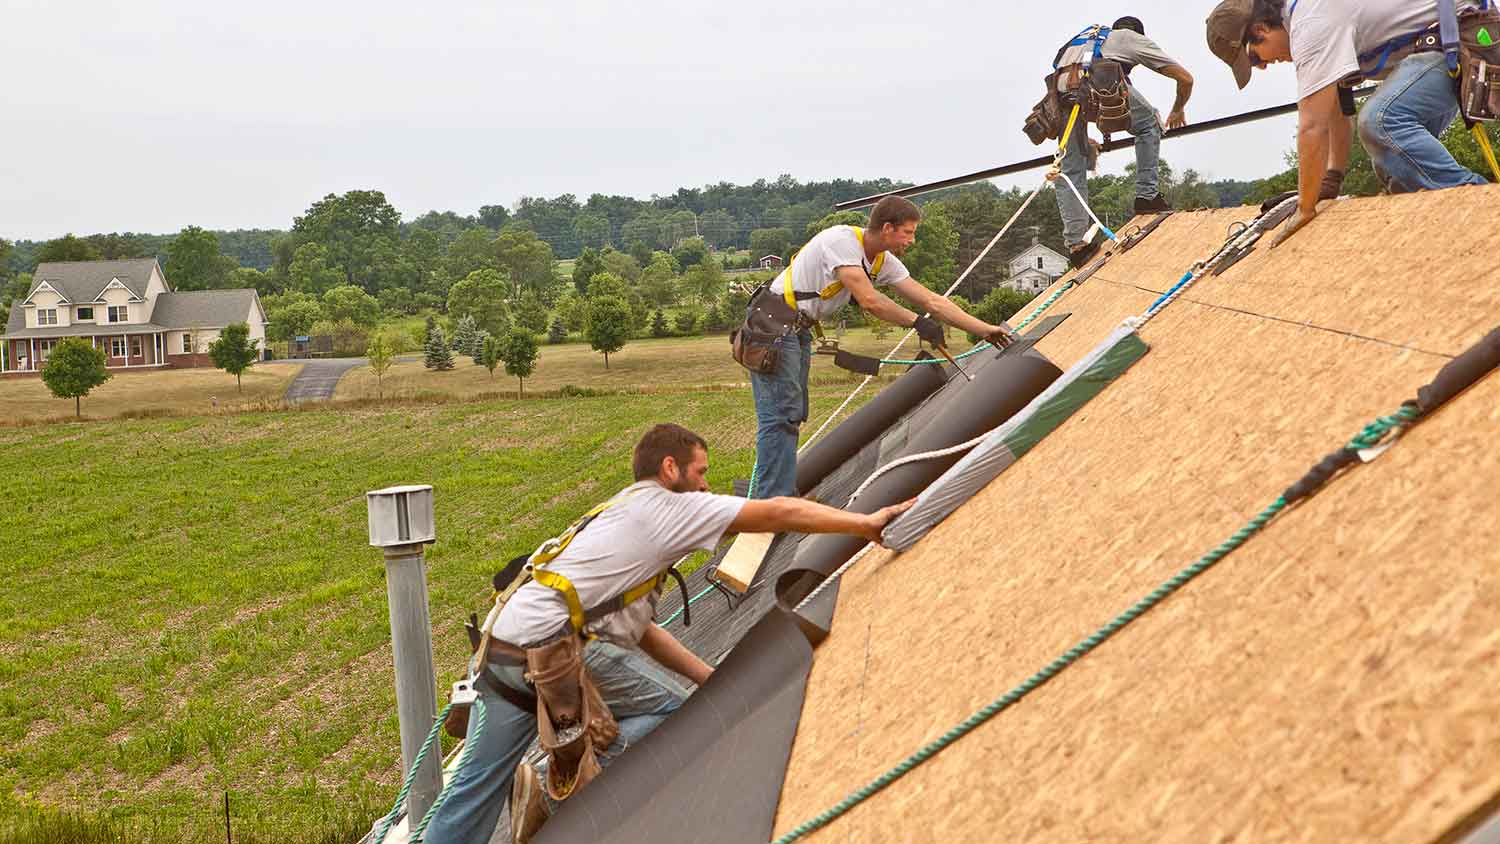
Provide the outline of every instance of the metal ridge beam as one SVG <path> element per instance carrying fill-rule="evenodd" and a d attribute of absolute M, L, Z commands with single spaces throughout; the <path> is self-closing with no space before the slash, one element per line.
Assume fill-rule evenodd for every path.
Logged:
<path fill-rule="evenodd" d="M 1046 155 L 960 176 L 838 203 L 833 207 L 840 211 L 868 206 L 887 196 L 913 196 L 1001 176 L 1014 174 L 1049 165 L 1054 161 L 1054 155 Z M 1296 112 L 1298 104 L 1293 102 L 1211 120 L 1191 125 L 1163 134 L 1163 141 L 1221 129 Z M 1128 137 L 1101 145 L 1102 153 L 1133 147 L 1136 139 Z M 1376 89 L 1372 86 L 1354 91 L 1355 98 L 1367 96 Z"/>

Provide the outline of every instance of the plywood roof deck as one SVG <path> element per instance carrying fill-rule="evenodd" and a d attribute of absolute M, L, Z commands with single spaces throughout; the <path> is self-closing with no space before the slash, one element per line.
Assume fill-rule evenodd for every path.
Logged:
<path fill-rule="evenodd" d="M 1046 686 L 809 840 L 847 842 L 955 840 L 1096 841 L 1434 841 L 1500 792 L 1500 448 L 1500 378 L 1492 377 L 1419 426 L 1378 462 L 1355 469 Z M 872 553 L 845 578 L 831 636 L 818 651 L 776 827 L 779 835 L 832 805 L 1039 669 L 1234 532 L 1330 450 L 1413 394 L 1448 360 L 1500 323 L 1500 227 L 1463 223 L 1492 218 L 1500 187 L 1339 202 L 1279 251 L 1259 250 L 1221 277 L 1206 279 L 1144 329 L 1150 355 L 908 553 Z M 1053 307 L 1075 315 L 1038 347 L 1065 368 L 1222 244 L 1228 223 L 1254 214 L 1238 209 L 1176 216 Z"/>

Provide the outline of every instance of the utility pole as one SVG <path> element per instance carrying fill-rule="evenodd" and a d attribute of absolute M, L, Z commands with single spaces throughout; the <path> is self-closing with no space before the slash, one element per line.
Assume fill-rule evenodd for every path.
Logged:
<path fill-rule="evenodd" d="M 402 752 L 402 773 L 404 781 L 436 718 L 436 679 L 432 649 L 430 617 L 425 570 L 424 546 L 435 541 L 433 498 L 431 485 L 392 487 L 367 493 L 369 542 L 384 552 Z M 412 828 L 425 816 L 441 789 L 441 752 L 429 751 L 407 797 L 407 817 Z"/>

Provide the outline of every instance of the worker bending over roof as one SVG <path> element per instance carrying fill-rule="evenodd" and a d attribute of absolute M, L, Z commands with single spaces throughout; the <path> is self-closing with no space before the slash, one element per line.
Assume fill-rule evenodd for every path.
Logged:
<path fill-rule="evenodd" d="M 470 758 L 453 777 L 450 795 L 431 823 L 425 839 L 433 844 L 484 844 L 489 841 L 514 778 L 513 821 L 518 837 L 525 840 L 548 815 L 543 790 L 556 800 L 574 790 L 576 778 L 562 776 L 561 783 L 518 763 L 541 729 L 542 747 L 589 743 L 580 771 L 594 763 L 594 749 L 601 765 L 647 734 L 683 703 L 688 693 L 673 674 L 702 685 L 714 670 L 653 621 L 661 584 L 672 563 L 694 550 L 712 550 L 727 532 L 845 533 L 878 542 L 884 525 L 911 505 L 910 501 L 865 516 L 793 497 L 754 501 L 709 493 L 707 442 L 681 426 L 665 424 L 651 428 L 633 449 L 633 470 L 636 481 L 529 556 L 530 578 L 512 592 L 494 618 L 477 688 L 485 710 L 482 734 L 474 735 L 480 719 L 469 719 Z M 557 712 L 571 705 L 579 708 L 586 728 L 569 735 L 555 727 Z M 559 677 L 572 683 L 559 697 L 550 693 Z M 553 718 L 539 722 L 537 700 Z"/>
<path fill-rule="evenodd" d="M 1500 15 L 1493 2 L 1456 0 L 1223 0 L 1206 20 L 1209 49 L 1230 66 L 1240 89 L 1248 84 L 1253 69 L 1287 61 L 1294 63 L 1298 90 L 1298 209 L 1271 241 L 1274 247 L 1316 217 L 1318 200 L 1337 197 L 1348 165 L 1354 110 L 1352 88 L 1364 80 L 1383 80 L 1358 113 L 1358 132 L 1383 186 L 1395 193 L 1483 184 L 1483 178 L 1459 164 L 1438 139 L 1460 113 L 1460 90 L 1469 91 L 1478 74 L 1477 96 L 1466 101 L 1464 114 L 1473 119 L 1493 119 L 1500 105 Z M 1454 78 L 1469 76 L 1461 86 Z"/>
<path fill-rule="evenodd" d="M 819 331 L 819 321 L 833 316 L 852 299 L 871 316 L 902 327 L 914 328 L 922 340 L 936 347 L 945 347 L 944 323 L 1001 347 L 1012 341 L 1008 330 L 971 316 L 947 298 L 932 291 L 912 278 L 900 258 L 913 243 L 922 212 L 908 199 L 888 195 L 872 208 L 868 228 L 837 224 L 817 234 L 798 251 L 775 279 L 755 291 L 750 301 L 746 322 L 733 335 L 735 358 L 750 371 L 758 427 L 756 470 L 752 479 L 752 497 L 760 499 L 795 495 L 796 458 L 800 426 L 808 417 L 808 383 L 814 331 Z M 915 312 L 897 303 L 876 288 L 888 288 L 913 305 Z"/>

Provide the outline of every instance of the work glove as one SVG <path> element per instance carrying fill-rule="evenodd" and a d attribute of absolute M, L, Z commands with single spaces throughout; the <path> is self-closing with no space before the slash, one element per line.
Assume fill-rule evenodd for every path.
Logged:
<path fill-rule="evenodd" d="M 1335 169 L 1328 169 L 1321 182 L 1318 196 L 1319 200 L 1328 200 L 1337 199 L 1341 192 L 1345 175 L 1344 171 Z"/>
<path fill-rule="evenodd" d="M 917 333 L 921 340 L 935 347 L 944 347 L 946 343 L 942 325 L 927 315 L 923 314 L 917 317 L 912 327 Z"/>

